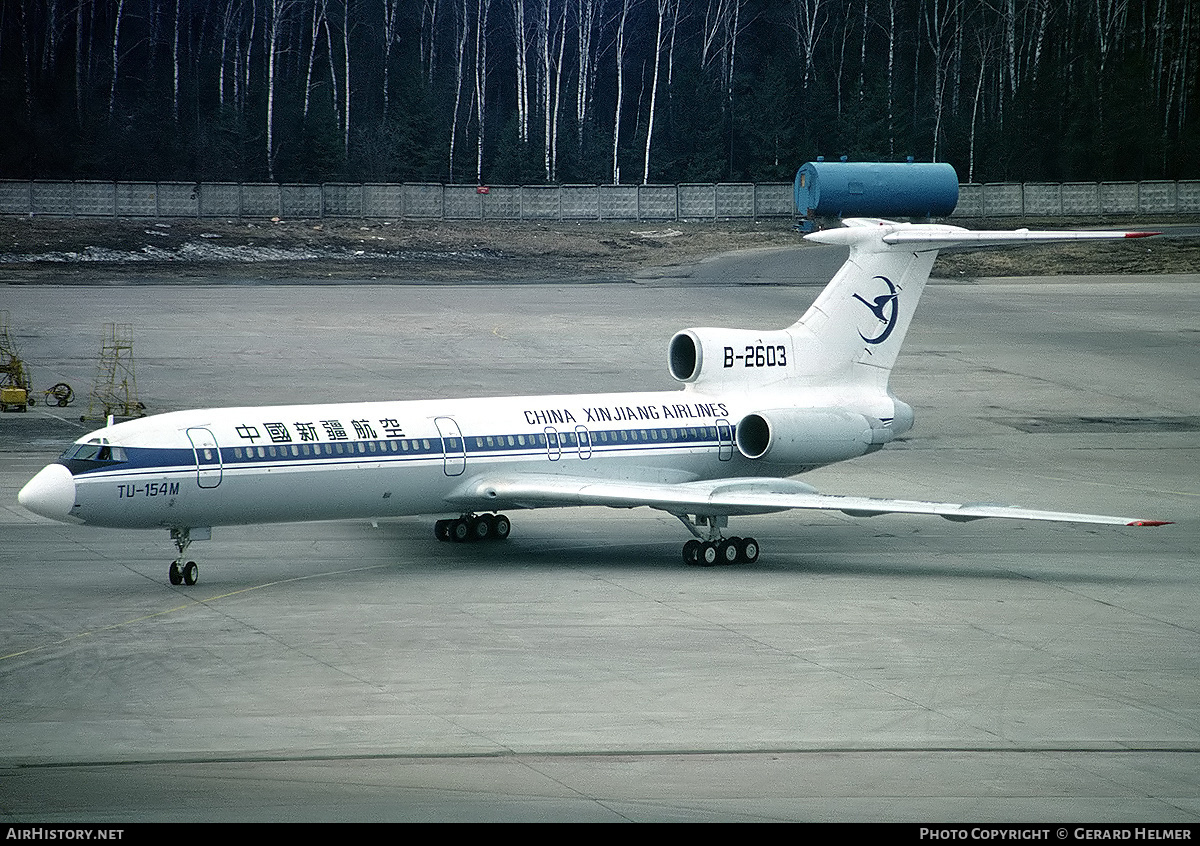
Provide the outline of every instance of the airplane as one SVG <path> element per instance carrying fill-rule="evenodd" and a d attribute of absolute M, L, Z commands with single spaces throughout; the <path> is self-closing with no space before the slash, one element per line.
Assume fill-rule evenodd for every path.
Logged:
<path fill-rule="evenodd" d="M 913 428 L 914 410 L 889 390 L 889 377 L 939 249 L 1146 236 L 1152 232 L 1074 231 L 971 231 L 951 225 L 850 218 L 840 227 L 806 234 L 807 240 L 849 247 L 848 259 L 799 320 L 785 329 L 688 328 L 676 333 L 667 344 L 668 371 L 683 389 L 672 391 L 255 407 L 176 411 L 109 425 L 82 437 L 22 488 L 18 502 L 36 515 L 83 526 L 168 530 L 179 554 L 168 569 L 171 584 L 196 585 L 199 565 L 184 558 L 191 542 L 210 539 L 213 526 L 432 515 L 437 539 L 452 542 L 504 540 L 512 528 L 503 510 L 577 506 L 650 507 L 676 516 L 693 536 L 682 548 L 687 564 L 754 563 L 761 552 L 754 537 L 725 536 L 730 518 L 799 509 L 837 511 L 856 517 L 893 513 L 940 516 L 953 521 L 999 518 L 1138 526 L 1165 526 L 1167 521 L 1027 509 L 1014 506 L 916 501 L 823 494 L 792 476 L 877 451 Z"/>

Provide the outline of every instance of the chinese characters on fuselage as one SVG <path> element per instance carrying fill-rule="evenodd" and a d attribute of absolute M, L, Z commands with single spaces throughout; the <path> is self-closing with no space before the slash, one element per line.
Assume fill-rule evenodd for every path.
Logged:
<path fill-rule="evenodd" d="M 316 442 L 321 440 L 320 431 L 325 432 L 324 440 L 333 441 L 350 440 L 349 430 L 337 419 L 314 421 L 297 421 L 290 424 L 282 422 L 265 422 L 260 425 L 242 424 L 235 427 L 236 434 L 242 439 L 254 444 L 260 440 L 275 444 L 285 444 L 295 442 Z M 379 438 L 378 430 L 382 430 L 387 438 L 404 438 L 405 433 L 398 420 L 391 418 L 381 418 L 376 421 L 362 419 L 350 420 L 350 427 L 358 440 L 374 440 Z"/>

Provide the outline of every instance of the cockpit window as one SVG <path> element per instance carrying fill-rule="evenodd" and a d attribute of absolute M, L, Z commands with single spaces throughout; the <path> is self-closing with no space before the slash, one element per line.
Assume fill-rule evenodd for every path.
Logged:
<path fill-rule="evenodd" d="M 71 444 L 61 456 L 61 461 L 96 462 L 111 463 L 125 461 L 125 449 L 117 446 L 95 442 L 91 442 L 84 444 Z"/>

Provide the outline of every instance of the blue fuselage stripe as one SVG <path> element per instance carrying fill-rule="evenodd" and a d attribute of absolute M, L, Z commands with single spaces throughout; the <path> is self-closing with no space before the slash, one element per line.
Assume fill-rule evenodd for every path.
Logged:
<path fill-rule="evenodd" d="M 212 470 L 264 466 L 287 467 L 312 467 L 369 461 L 396 463 L 468 458 L 476 460 L 497 457 L 543 457 L 551 460 L 556 457 L 719 447 L 721 443 L 715 426 L 691 427 L 656 427 L 652 429 L 588 431 L 584 433 L 559 432 L 556 439 L 543 433 L 472 436 L 461 438 L 419 438 L 234 446 L 206 449 L 125 447 L 125 462 L 72 460 L 68 466 L 76 476 L 113 475 L 123 476 L 149 472 Z"/>

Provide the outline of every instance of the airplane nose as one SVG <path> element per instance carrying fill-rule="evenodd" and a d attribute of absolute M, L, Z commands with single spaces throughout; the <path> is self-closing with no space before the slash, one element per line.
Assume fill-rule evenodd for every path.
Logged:
<path fill-rule="evenodd" d="M 64 522 L 78 522 L 69 516 L 75 504 L 76 488 L 74 479 L 68 468 L 60 464 L 52 464 L 45 467 L 22 488 L 18 495 L 18 502 L 29 511 L 44 517 Z"/>

